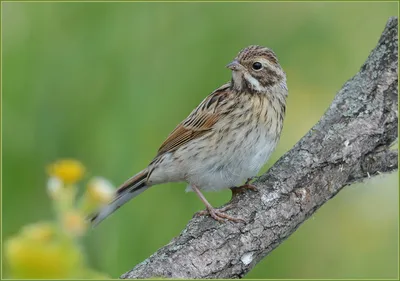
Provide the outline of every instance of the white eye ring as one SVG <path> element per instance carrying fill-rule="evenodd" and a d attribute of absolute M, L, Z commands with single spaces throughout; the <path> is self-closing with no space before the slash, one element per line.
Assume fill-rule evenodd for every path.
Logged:
<path fill-rule="evenodd" d="M 261 70 L 263 67 L 263 65 L 259 62 L 254 62 L 252 66 L 253 69 L 257 71 Z"/>

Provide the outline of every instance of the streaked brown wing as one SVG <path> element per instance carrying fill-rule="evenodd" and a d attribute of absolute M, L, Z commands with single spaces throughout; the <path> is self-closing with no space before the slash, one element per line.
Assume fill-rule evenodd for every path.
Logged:
<path fill-rule="evenodd" d="M 181 146 L 201 136 L 213 128 L 214 124 L 217 123 L 221 115 L 229 111 L 228 106 L 224 106 L 226 103 L 230 84 L 228 83 L 220 87 L 203 100 L 201 104 L 182 122 L 174 129 L 158 150 L 158 156 L 166 152 L 171 152 L 177 149 Z"/>

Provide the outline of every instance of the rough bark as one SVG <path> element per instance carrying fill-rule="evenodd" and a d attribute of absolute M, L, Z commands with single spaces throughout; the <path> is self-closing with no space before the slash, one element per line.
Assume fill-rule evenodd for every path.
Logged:
<path fill-rule="evenodd" d="M 397 139 L 398 127 L 398 32 L 398 18 L 390 18 L 377 45 L 357 74 L 347 82 L 337 94 L 329 108 L 316 125 L 264 175 L 255 182 L 259 192 L 250 191 L 239 194 L 232 199 L 236 207 L 227 213 L 245 219 L 247 223 L 219 223 L 208 217 L 196 217 L 191 220 L 181 234 L 150 257 L 125 274 L 120 278 L 241 278 L 253 268 L 258 262 L 279 245 L 322 205 L 335 195 L 345 186 L 382 173 L 396 170 L 398 166 L 398 152 L 388 147 Z"/>

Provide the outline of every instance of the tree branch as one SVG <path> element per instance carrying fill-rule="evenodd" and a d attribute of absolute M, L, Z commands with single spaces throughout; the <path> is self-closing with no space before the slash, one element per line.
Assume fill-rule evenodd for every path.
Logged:
<path fill-rule="evenodd" d="M 335 195 L 345 186 L 365 179 L 381 173 L 394 171 L 398 166 L 398 152 L 388 148 L 397 139 L 398 125 L 398 67 L 397 18 L 390 18 L 377 45 L 357 74 L 344 84 L 343 88 L 338 92 L 330 107 L 321 119 L 310 131 L 265 174 L 255 182 L 260 192 L 246 192 L 239 194 L 232 199 L 236 207 L 230 211 L 232 215 L 245 218 L 246 224 L 228 222 L 221 224 L 208 217 L 196 217 L 191 220 L 181 234 L 150 257 L 122 276 L 122 278 L 148 278 L 152 277 L 177 278 L 241 278 L 253 268 L 258 262 L 279 245 L 322 205 Z"/>

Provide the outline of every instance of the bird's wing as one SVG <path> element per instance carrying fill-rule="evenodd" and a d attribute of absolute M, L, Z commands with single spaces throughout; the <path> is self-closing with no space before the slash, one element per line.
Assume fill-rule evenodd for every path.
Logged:
<path fill-rule="evenodd" d="M 160 147 L 156 158 L 161 155 L 167 152 L 171 152 L 176 150 L 183 145 L 201 136 L 213 128 L 220 118 L 222 116 L 231 110 L 232 104 L 228 102 L 228 99 L 230 84 L 228 83 L 217 89 L 202 101 L 197 108 L 192 111 L 191 114 L 174 129 Z"/>

